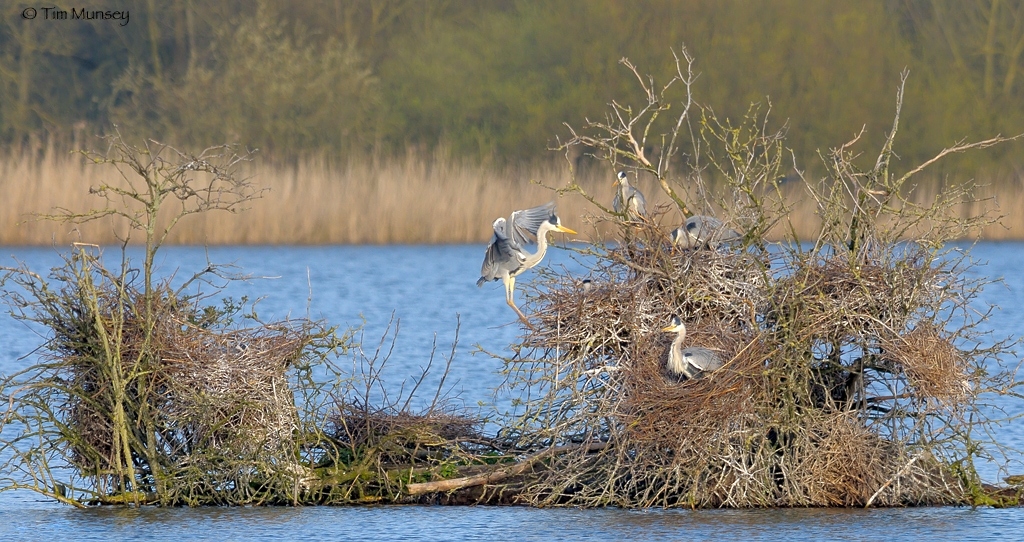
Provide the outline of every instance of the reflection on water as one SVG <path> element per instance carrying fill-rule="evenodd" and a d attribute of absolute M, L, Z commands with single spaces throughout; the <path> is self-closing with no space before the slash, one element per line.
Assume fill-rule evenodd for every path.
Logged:
<path fill-rule="evenodd" d="M 801 539 L 887 539 L 896 534 L 943 538 L 1013 536 L 1024 515 L 1016 510 L 973 510 L 968 509 L 688 511 L 556 510 L 473 507 L 468 508 L 410 507 L 160 510 L 75 510 L 40 500 L 32 493 L 0 493 L 0 537 L 102 539 L 114 537 L 213 539 L 346 537 L 364 539 L 619 539 L 623 538 L 676 539 L 790 538 Z M 308 316 L 347 326 L 363 325 L 366 348 L 375 347 L 393 314 L 401 327 L 389 367 L 388 380 L 403 380 L 426 366 L 436 333 L 439 354 L 449 352 L 458 319 L 461 323 L 459 347 L 450 378 L 459 399 L 469 406 L 492 401 L 491 392 L 500 382 L 500 362 L 475 350 L 505 353 L 520 329 L 499 282 L 476 287 L 484 246 L 456 246 L 320 247 L 283 247 L 165 248 L 159 260 L 160 272 L 180 280 L 207 262 L 236 264 L 251 275 L 265 278 L 230 284 L 224 295 L 262 299 L 256 309 L 263 320 Z M 997 338 L 1021 332 L 1024 320 L 1024 243 L 985 243 L 971 250 L 977 259 L 989 262 L 977 272 L 1006 279 L 1006 284 L 987 287 L 979 302 L 1001 305 L 985 325 Z M 0 319 L 0 372 L 8 374 L 33 362 L 22 358 L 40 344 L 41 337 L 4 314 Z M 36 270 L 46 269 L 61 261 L 52 249 L 6 248 L 0 254 L 17 256 Z M 553 250 L 545 262 L 573 273 L 585 272 L 565 251 Z M 1000 427 L 997 439 L 1024 448 L 1024 435 L 1017 422 Z M 994 481 L 999 474 L 991 467 L 984 475 Z M 115 249 L 107 257 L 120 258 Z"/>

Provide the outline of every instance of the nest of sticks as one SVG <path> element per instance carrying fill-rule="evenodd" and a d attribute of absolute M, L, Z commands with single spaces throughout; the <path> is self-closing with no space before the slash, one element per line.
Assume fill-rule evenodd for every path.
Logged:
<path fill-rule="evenodd" d="M 455 450 L 461 443 L 483 441 L 480 430 L 481 421 L 457 412 L 437 409 L 419 414 L 387 407 L 373 407 L 355 402 L 342 402 L 328 420 L 327 435 L 356 454 L 371 448 L 380 449 L 382 463 L 409 463 L 413 461 L 414 450 Z"/>
<path fill-rule="evenodd" d="M 214 448 L 238 456 L 250 455 L 261 449 L 278 449 L 291 446 L 297 420 L 294 396 L 288 381 L 288 368 L 306 342 L 301 330 L 282 327 L 271 329 L 264 327 L 225 331 L 198 330 L 166 318 L 159 329 L 160 377 L 156 387 L 162 391 L 158 407 L 167 429 L 166 437 L 185 455 Z"/>
<path fill-rule="evenodd" d="M 809 255 L 806 259 L 792 262 L 792 273 L 775 283 L 766 316 L 771 323 L 781 322 L 794 323 L 818 337 L 884 335 L 890 330 L 903 330 L 917 309 L 931 305 L 935 300 L 934 293 L 938 278 L 938 269 L 927 264 L 922 253 L 916 252 L 894 262 L 887 262 L 883 259 L 851 260 L 846 253 L 825 258 Z"/>
<path fill-rule="evenodd" d="M 293 434 L 298 424 L 294 394 L 288 381 L 289 365 L 298 358 L 308 342 L 306 328 L 280 323 L 245 329 L 210 329 L 197 324 L 165 288 L 152 301 L 156 324 L 148 337 L 149 345 L 143 352 L 146 333 L 143 323 L 144 299 L 138 291 L 123 299 L 108 291 L 98 297 L 99 319 L 86 307 L 69 307 L 63 333 L 57 335 L 57 362 L 65 365 L 72 381 L 67 399 L 68 427 L 76 437 L 68 439 L 73 463 L 84 473 L 112 472 L 116 457 L 115 443 L 124 437 L 116 435 L 119 412 L 135 427 L 136 435 L 130 438 L 133 457 L 144 472 L 152 472 L 154 460 L 165 473 L 194 471 L 199 478 L 234 477 L 241 471 L 250 472 L 259 465 L 295 464 Z M 103 335 L 112 339 L 108 346 L 118 357 L 108 357 L 98 343 L 73 332 L 97 320 L 104 325 Z M 145 386 L 132 384 L 145 375 Z M 125 395 L 115 396 L 120 384 Z"/>
<path fill-rule="evenodd" d="M 836 257 L 822 261 L 808 254 L 766 253 L 757 249 L 681 250 L 671 246 L 655 226 L 630 224 L 625 244 L 610 249 L 589 251 L 596 261 L 587 286 L 579 278 L 544 273 L 534 292 L 534 329 L 525 336 L 515 357 L 509 359 L 510 385 L 540 390 L 504 434 L 521 446 L 564 449 L 522 489 L 522 500 L 536 505 L 705 507 L 906 505 L 963 502 L 963 487 L 941 458 L 942 448 L 913 433 L 914 415 L 897 415 L 927 397 L 941 398 L 948 406 L 965 402 L 967 363 L 956 347 L 921 315 L 935 301 L 930 291 L 937 272 L 914 253 L 886 264 L 881 260 L 853 263 Z M 726 362 L 721 369 L 691 381 L 668 373 L 666 359 L 674 335 L 662 331 L 676 315 L 687 324 L 686 345 L 712 349 Z M 898 380 L 901 393 L 879 398 L 877 382 Z"/>

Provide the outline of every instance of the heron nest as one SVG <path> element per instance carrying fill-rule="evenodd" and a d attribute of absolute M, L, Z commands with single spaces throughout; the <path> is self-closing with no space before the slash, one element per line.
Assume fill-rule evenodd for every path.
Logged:
<path fill-rule="evenodd" d="M 161 327 L 157 340 L 162 353 L 160 365 L 162 380 L 155 384 L 164 391 L 158 406 L 169 427 L 185 437 L 178 443 L 183 451 L 215 448 L 241 455 L 251 454 L 260 448 L 275 449 L 290 445 L 297 421 L 294 393 L 288 381 L 288 367 L 304 345 L 304 337 L 300 330 L 279 326 L 226 331 L 192 330 L 167 318 L 169 325 Z"/>
<path fill-rule="evenodd" d="M 378 451 L 374 454 L 376 460 L 393 468 L 404 466 L 427 467 L 432 461 L 445 460 L 462 461 L 463 444 L 484 441 L 480 429 L 481 421 L 452 409 L 439 408 L 416 414 L 407 410 L 361 404 L 357 402 L 345 402 L 338 405 L 336 410 L 329 418 L 327 434 L 354 454 L 371 449 Z"/>
<path fill-rule="evenodd" d="M 828 256 L 797 252 L 765 252 L 757 249 L 683 250 L 669 245 L 656 225 L 626 225 L 627 242 L 612 248 L 593 247 L 584 251 L 594 264 L 587 278 L 544 273 L 533 293 L 534 330 L 525 335 L 514 357 L 508 360 L 511 388 L 529 388 L 534 393 L 504 435 L 523 446 L 567 448 L 523 490 L 522 499 L 536 505 L 721 507 L 910 505 L 963 502 L 964 486 L 949 465 L 954 452 L 946 439 L 957 428 L 941 421 L 960 412 L 970 399 L 968 360 L 938 322 L 940 266 L 921 251 L 855 261 L 838 252 Z M 711 349 L 726 362 L 722 369 L 690 381 L 667 372 L 667 354 L 674 335 L 661 330 L 677 315 L 687 324 L 685 345 Z M 579 443 L 603 443 L 598 451 Z"/>
<path fill-rule="evenodd" d="M 79 305 L 68 296 L 53 316 L 61 321 L 56 326 L 54 363 L 70 376 L 66 399 L 67 429 L 75 434 L 69 440 L 71 461 L 82 473 L 113 473 L 125 440 L 139 446 L 138 466 L 145 471 L 156 468 L 173 477 L 209 485 L 215 480 L 237 480 L 239 475 L 275 465 L 295 464 L 293 434 L 299 424 L 293 390 L 289 382 L 289 366 L 308 344 L 307 328 L 285 322 L 244 329 L 205 329 L 195 313 L 181 307 L 171 291 L 161 287 L 150 308 L 157 317 L 148 335 L 143 323 L 146 304 L 140 292 L 129 290 L 127 296 L 103 287 L 95 305 Z M 121 434 L 116 420 L 124 418 L 140 426 L 136 435 Z M 145 370 L 147 387 L 126 386 L 124 395 L 116 393 L 117 385 L 137 379 Z M 116 339 L 104 345 L 95 340 L 96 335 Z M 194 493 L 198 488 L 181 486 L 181 495 Z"/>

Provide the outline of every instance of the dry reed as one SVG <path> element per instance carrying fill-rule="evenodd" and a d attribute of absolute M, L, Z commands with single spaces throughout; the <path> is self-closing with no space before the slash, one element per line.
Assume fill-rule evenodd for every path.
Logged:
<path fill-rule="evenodd" d="M 350 160 L 344 165 L 334 165 L 325 158 L 308 158 L 284 165 L 260 159 L 245 172 L 256 186 L 270 189 L 264 198 L 250 203 L 248 212 L 236 214 L 212 213 L 188 217 L 171 233 L 171 244 L 421 244 L 487 242 L 492 221 L 515 210 L 555 199 L 554 193 L 530 181 L 564 187 L 571 177 L 563 159 L 503 168 L 468 163 L 442 156 L 409 155 L 381 162 Z M 91 187 L 114 180 L 110 170 L 89 165 L 82 156 L 48 148 L 37 154 L 0 155 L 0 245 L 61 245 L 74 240 L 108 245 L 127 230 L 124 224 L 113 220 L 71 227 L 33 219 L 33 214 L 48 213 L 59 207 L 82 213 L 91 205 L 82 195 Z M 800 239 L 815 239 L 821 224 L 815 216 L 816 204 L 799 182 L 789 182 L 780 188 L 791 210 L 790 221 Z M 975 188 L 977 199 L 991 198 L 1007 210 L 1024 206 L 1021 176 L 1007 173 Z M 584 217 L 595 209 L 579 198 L 559 198 L 559 215 L 589 240 L 607 238 L 611 229 L 583 225 Z M 589 167 L 575 181 L 599 200 L 611 201 L 614 170 Z M 1001 225 L 989 225 L 981 232 L 984 239 L 995 240 L 1020 238 L 1024 228 L 1024 214 L 1008 212 Z M 653 205 L 668 202 L 652 176 L 641 176 L 638 185 Z M 926 207 L 939 189 L 937 180 L 922 183 L 911 199 Z M 977 215 L 984 202 L 967 200 L 952 211 L 963 216 Z M 787 233 L 776 227 L 766 237 L 779 240 Z M 680 223 L 681 215 L 665 218 Z"/>

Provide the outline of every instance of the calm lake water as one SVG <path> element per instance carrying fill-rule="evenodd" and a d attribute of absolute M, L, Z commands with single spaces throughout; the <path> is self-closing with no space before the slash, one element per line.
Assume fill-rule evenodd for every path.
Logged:
<path fill-rule="evenodd" d="M 462 507 L 258 508 L 99 510 L 80 511 L 39 499 L 31 492 L 0 493 L 0 539 L 108 539 L 112 538 L 237 540 L 257 538 L 322 539 L 327 536 L 357 539 L 423 539 L 427 540 L 492 539 L 540 540 L 561 539 L 755 539 L 762 538 L 879 540 L 897 538 L 1019 538 L 1022 510 L 942 508 L 881 510 L 718 510 L 706 511 L 540 510 L 520 508 Z M 439 357 L 449 351 L 460 321 L 459 343 L 449 382 L 457 399 L 474 408 L 481 401 L 500 409 L 505 402 L 493 398 L 493 389 L 501 382 L 499 361 L 477 351 L 505 352 L 520 330 L 499 282 L 476 288 L 484 246 L 317 247 L 227 247 L 219 248 L 167 247 L 159 257 L 160 272 L 182 278 L 210 262 L 235 264 L 249 274 L 264 278 L 230 284 L 223 295 L 264 299 L 256 306 L 262 320 L 309 316 L 345 326 L 364 326 L 363 343 L 367 350 L 375 348 L 393 315 L 401 325 L 387 374 L 390 382 L 399 382 L 424 368 L 436 336 Z M 1001 306 L 984 326 L 998 336 L 1019 335 L 1024 327 L 1024 243 L 985 243 L 972 248 L 973 256 L 988 264 L 975 270 L 981 275 L 1005 278 L 1005 285 L 990 285 L 978 303 Z M 0 316 L 0 372 L 8 374 L 33 362 L 25 356 L 42 342 L 35 332 L 4 314 Z M 49 248 L 0 248 L 4 266 L 13 264 L 10 255 L 41 272 L 61 262 L 57 253 Z M 998 428 L 997 440 L 1024 449 L 1024 422 L 1013 422 Z M 586 271 L 564 251 L 555 250 L 545 262 L 572 274 Z M 982 474 L 992 482 L 1003 476 L 993 465 L 984 465 Z M 1010 472 L 1024 472 L 1018 454 Z M 117 250 L 110 249 L 107 256 L 116 262 Z M 1010 405 L 1013 413 L 1021 410 L 1021 405 Z"/>

